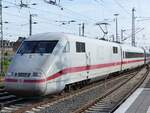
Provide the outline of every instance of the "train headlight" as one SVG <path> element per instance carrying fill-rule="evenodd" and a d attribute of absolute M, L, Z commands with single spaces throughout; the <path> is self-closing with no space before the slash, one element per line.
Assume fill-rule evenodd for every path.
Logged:
<path fill-rule="evenodd" d="M 42 73 L 40 72 L 33 72 L 32 76 L 35 77 L 41 77 L 42 75 Z"/>

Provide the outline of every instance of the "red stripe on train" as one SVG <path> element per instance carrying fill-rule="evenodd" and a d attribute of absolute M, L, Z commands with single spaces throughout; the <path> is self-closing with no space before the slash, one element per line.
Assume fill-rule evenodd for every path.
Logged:
<path fill-rule="evenodd" d="M 24 80 L 24 83 L 41 83 L 54 79 L 59 77 L 63 75 L 64 74 L 72 73 L 79 72 L 83 71 L 96 69 L 109 67 L 114 66 L 121 65 L 121 62 L 116 62 L 114 63 L 109 63 L 103 64 L 91 65 L 87 66 L 73 67 L 64 69 L 56 73 L 51 76 L 46 78 L 47 79 L 32 80 Z M 143 60 L 133 60 L 131 61 L 123 61 L 122 64 L 125 64 L 138 62 L 145 61 Z M 6 82 L 16 82 L 19 80 L 17 79 L 12 79 L 8 78 L 10 79 L 5 79 Z"/>
<path fill-rule="evenodd" d="M 4 80 L 7 82 L 17 82 L 19 80 L 15 79 L 9 78 Z"/>

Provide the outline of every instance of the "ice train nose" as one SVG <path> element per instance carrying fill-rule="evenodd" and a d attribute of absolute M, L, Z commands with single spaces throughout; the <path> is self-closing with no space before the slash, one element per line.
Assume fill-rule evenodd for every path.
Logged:
<path fill-rule="evenodd" d="M 46 78 L 44 76 L 36 77 L 35 78 L 36 73 L 34 76 L 26 78 L 24 77 L 9 77 L 9 76 L 7 77 L 6 75 L 5 80 L 5 87 L 6 91 L 7 91 L 16 95 L 23 96 L 36 96 L 45 95 L 46 89 Z"/>

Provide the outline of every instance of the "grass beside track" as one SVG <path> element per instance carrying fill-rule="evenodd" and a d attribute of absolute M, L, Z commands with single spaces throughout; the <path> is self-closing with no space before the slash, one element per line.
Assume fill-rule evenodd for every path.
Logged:
<path fill-rule="evenodd" d="M 4 72 L 0 73 L 0 82 L 2 80 L 4 76 L 7 71 L 9 65 L 11 61 L 11 60 L 7 58 L 6 57 L 2 63 L 3 67 L 3 71 Z M 1 65 L 1 61 L 0 63 Z"/>
<path fill-rule="evenodd" d="M 4 72 L 0 73 L 0 87 L 3 87 L 4 86 L 3 82 L 5 74 L 7 71 L 9 65 L 11 61 L 10 60 L 5 58 L 3 62 L 2 61 L 3 67 L 3 71 Z M 1 62 L 0 61 L 0 63 L 1 63 Z"/>
<path fill-rule="evenodd" d="M 2 82 L 0 82 L 0 88 L 4 87 L 4 83 Z"/>

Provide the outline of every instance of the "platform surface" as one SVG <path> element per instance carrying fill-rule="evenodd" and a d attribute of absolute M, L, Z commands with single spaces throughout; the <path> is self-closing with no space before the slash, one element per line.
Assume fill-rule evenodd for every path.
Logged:
<path fill-rule="evenodd" d="M 138 88 L 126 101 L 113 113 L 150 113 L 150 78 L 149 80 L 144 82 L 140 88 Z M 150 77 L 150 74 L 149 75 Z"/>

